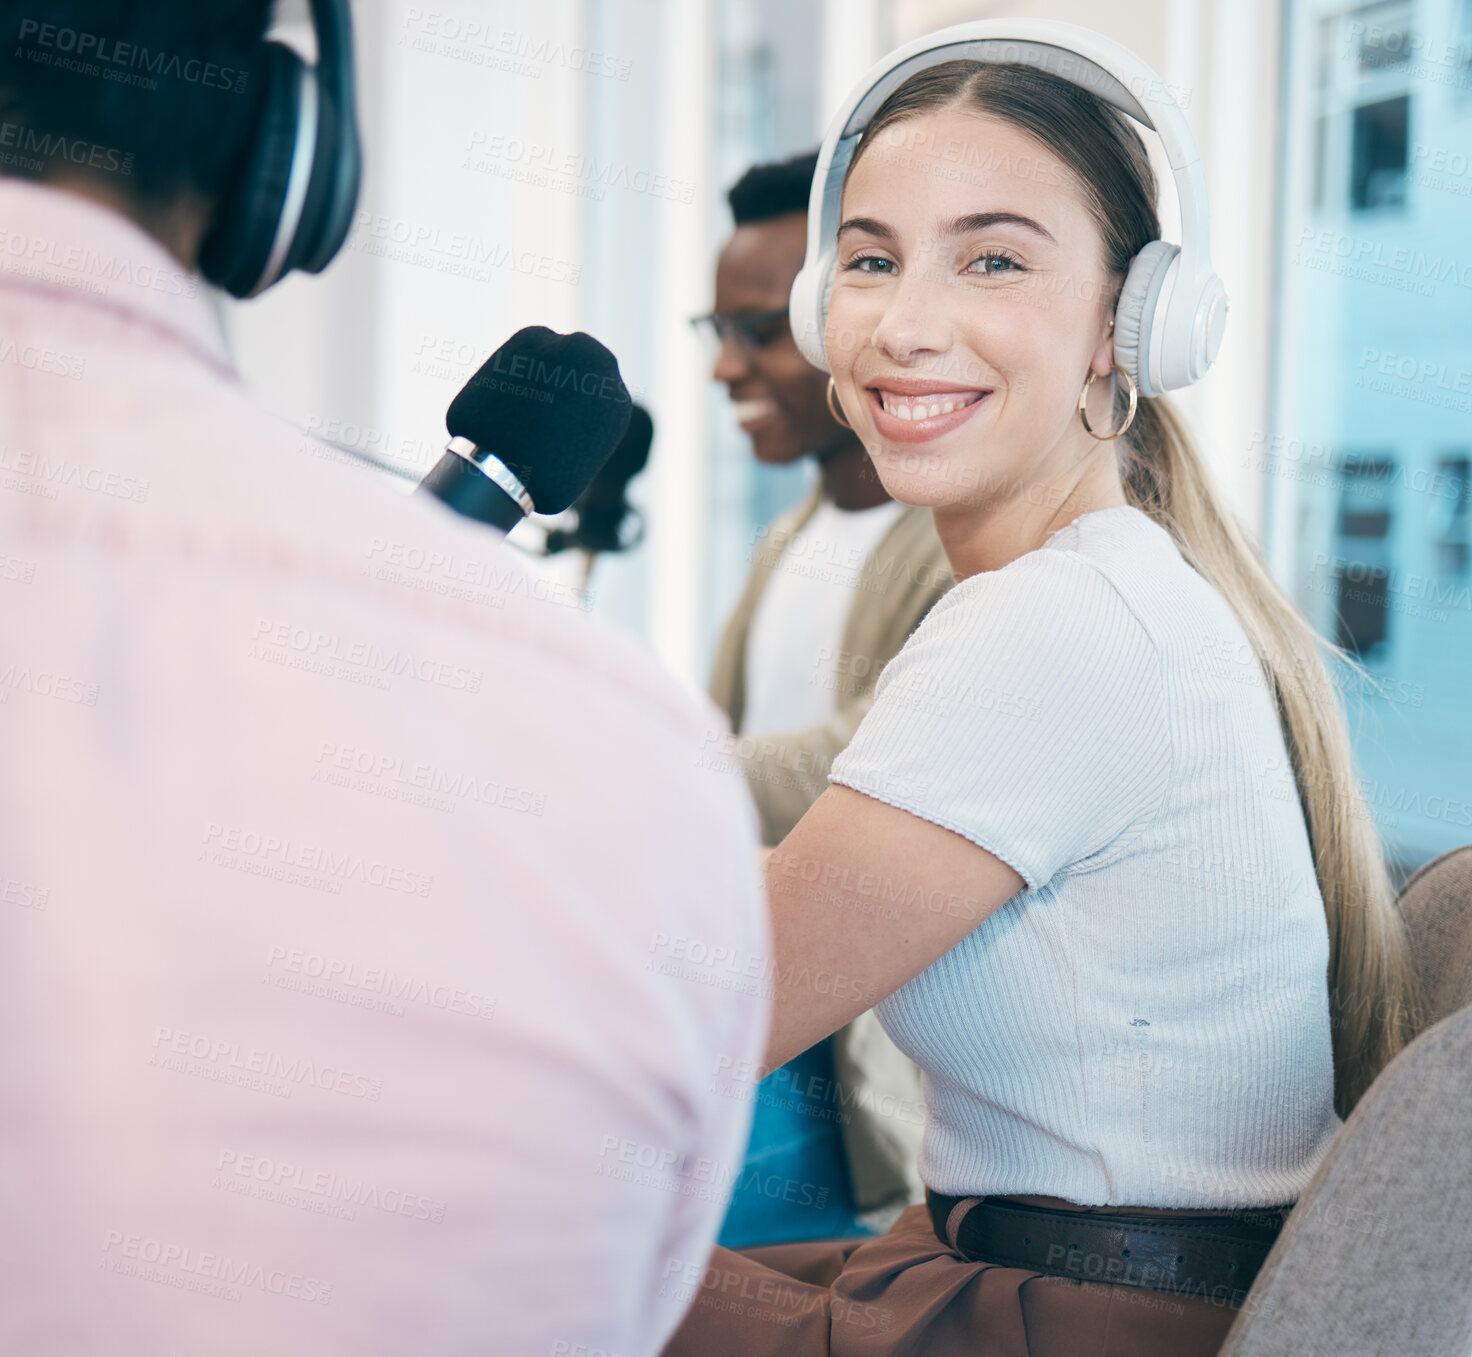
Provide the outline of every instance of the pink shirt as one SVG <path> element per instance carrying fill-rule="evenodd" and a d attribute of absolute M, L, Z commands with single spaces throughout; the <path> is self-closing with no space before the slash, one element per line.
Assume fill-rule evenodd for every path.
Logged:
<path fill-rule="evenodd" d="M 379 1355 L 654 1353 L 677 1323 L 713 1239 L 750 1122 L 749 1079 L 766 1037 L 768 932 L 755 858 L 756 824 L 743 783 L 697 766 L 719 716 L 661 675 L 638 647 L 524 574 L 513 550 L 434 503 L 402 499 L 348 459 L 260 411 L 233 375 L 201 286 L 142 232 L 103 208 L 55 190 L 0 179 L 0 1276 L 0 1352 L 39 1357 L 372 1357 Z"/>

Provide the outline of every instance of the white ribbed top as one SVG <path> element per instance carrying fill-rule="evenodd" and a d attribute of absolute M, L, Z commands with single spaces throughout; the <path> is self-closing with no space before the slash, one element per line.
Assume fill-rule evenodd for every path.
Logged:
<path fill-rule="evenodd" d="M 1325 919 L 1302 814 L 1275 710 L 1245 635 L 1223 597 L 1185 562 L 1168 533 L 1136 508 L 1120 506 L 1083 515 L 1007 566 L 962 580 L 935 607 L 878 679 L 875 702 L 830 778 L 962 834 L 1012 866 L 1027 885 L 952 950 L 877 1007 L 883 1027 L 922 1068 L 930 1116 L 919 1165 L 927 1186 L 950 1195 L 1043 1193 L 1088 1205 L 1252 1208 L 1295 1201 L 1341 1125 L 1333 1110 Z"/>

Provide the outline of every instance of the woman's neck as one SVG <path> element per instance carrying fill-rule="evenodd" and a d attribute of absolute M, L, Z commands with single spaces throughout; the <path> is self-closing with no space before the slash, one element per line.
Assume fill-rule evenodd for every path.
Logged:
<path fill-rule="evenodd" d="M 1040 548 L 1050 535 L 1083 514 L 1128 504 L 1113 455 L 1096 459 L 1072 484 L 1056 482 L 1030 488 L 1027 494 L 1005 499 L 935 508 L 934 515 L 936 529 L 957 581 L 987 571 L 999 569 L 1023 555 Z"/>

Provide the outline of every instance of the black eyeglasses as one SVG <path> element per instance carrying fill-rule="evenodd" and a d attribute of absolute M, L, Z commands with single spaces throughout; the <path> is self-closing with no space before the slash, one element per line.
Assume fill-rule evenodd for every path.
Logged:
<path fill-rule="evenodd" d="M 690 323 L 697 331 L 710 336 L 720 345 L 734 340 L 750 351 L 763 349 L 790 333 L 788 325 L 788 306 L 757 313 L 724 313 L 713 312 L 692 318 Z"/>

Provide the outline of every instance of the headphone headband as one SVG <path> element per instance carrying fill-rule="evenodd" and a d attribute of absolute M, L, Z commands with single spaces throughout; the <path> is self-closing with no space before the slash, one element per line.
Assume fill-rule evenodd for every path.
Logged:
<path fill-rule="evenodd" d="M 844 178 L 860 138 L 885 100 L 911 77 L 929 67 L 952 60 L 1022 63 L 1088 90 L 1158 134 L 1170 165 L 1181 209 L 1181 246 L 1152 241 L 1136 258 L 1121 294 L 1116 327 L 1117 356 L 1145 396 L 1187 385 L 1205 375 L 1219 348 L 1227 304 L 1224 289 L 1211 268 L 1206 184 L 1190 127 L 1166 85 L 1145 62 L 1120 44 L 1085 27 L 1047 20 L 987 20 L 952 26 L 906 44 L 876 63 L 850 94 L 830 124 L 820 151 L 810 197 L 806 261 L 792 289 L 792 329 L 805 356 L 819 368 L 828 367 L 822 349 Z"/>
<path fill-rule="evenodd" d="M 350 229 L 361 182 L 361 145 L 357 119 L 355 62 L 351 14 L 348 0 L 309 0 L 318 44 L 318 59 L 313 71 L 324 99 L 335 115 L 334 143 L 325 166 L 328 198 L 323 226 L 312 249 L 298 266 L 310 272 L 320 272 L 338 252 Z"/>

